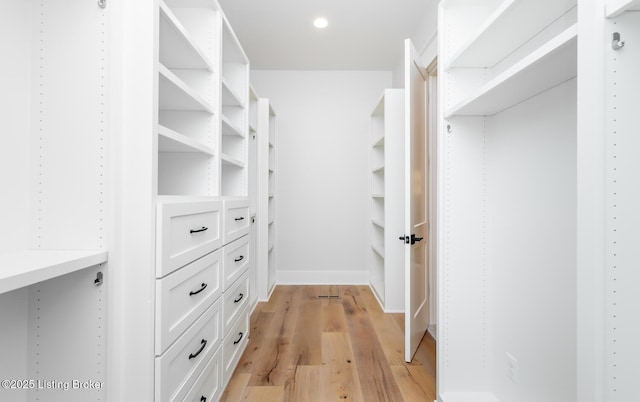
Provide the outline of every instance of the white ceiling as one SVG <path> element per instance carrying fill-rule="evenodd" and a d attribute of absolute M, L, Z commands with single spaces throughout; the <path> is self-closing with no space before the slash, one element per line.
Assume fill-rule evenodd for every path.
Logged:
<path fill-rule="evenodd" d="M 392 70 L 402 55 L 403 40 L 411 36 L 416 30 L 435 0 L 218 0 L 250 59 L 252 69 L 301 70 Z M 320 15 L 328 19 L 330 25 L 322 30 L 313 27 L 313 20 Z"/>

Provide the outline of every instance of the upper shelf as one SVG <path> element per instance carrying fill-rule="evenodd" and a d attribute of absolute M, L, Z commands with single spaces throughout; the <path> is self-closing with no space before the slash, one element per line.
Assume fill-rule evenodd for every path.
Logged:
<path fill-rule="evenodd" d="M 23 250 L 0 256 L 0 294 L 87 268 L 106 262 L 109 254 L 103 250 Z"/>
<path fill-rule="evenodd" d="M 222 135 L 245 137 L 243 130 L 226 117 L 226 116 L 222 115 L 221 117 L 222 123 Z"/>
<path fill-rule="evenodd" d="M 160 110 L 177 110 L 200 111 L 205 111 L 211 114 L 214 114 L 214 109 L 207 101 L 203 99 L 177 76 L 166 67 L 161 64 L 158 65 L 159 73 L 159 104 Z"/>
<path fill-rule="evenodd" d="M 501 4 L 460 49 L 452 55 L 449 61 L 445 66 L 446 69 L 457 68 L 491 68 L 558 18 L 576 6 L 576 0 L 553 0 L 541 2 L 540 0 L 506 0 Z"/>
<path fill-rule="evenodd" d="M 577 26 L 573 25 L 519 62 L 474 92 L 465 99 L 447 110 L 445 114 L 445 118 L 462 115 L 473 116 L 493 115 L 543 92 L 576 76 L 577 72 Z"/>
<path fill-rule="evenodd" d="M 241 99 L 239 95 L 233 90 L 225 78 L 223 76 L 222 80 L 222 104 L 225 106 L 239 106 L 244 107 L 244 103 Z"/>
<path fill-rule="evenodd" d="M 606 14 L 607 18 L 612 18 L 617 16 L 621 14 L 626 11 L 640 11 L 640 0 L 608 0 L 606 6 Z"/>
<path fill-rule="evenodd" d="M 159 42 L 160 62 L 169 68 L 198 69 L 204 69 L 213 72 L 213 65 L 209 59 L 196 43 L 188 32 L 165 3 L 160 1 Z"/>
<path fill-rule="evenodd" d="M 159 152 L 199 153 L 202 153 L 210 156 L 214 156 L 214 150 L 210 147 L 179 133 L 161 125 L 158 125 L 158 148 Z"/>

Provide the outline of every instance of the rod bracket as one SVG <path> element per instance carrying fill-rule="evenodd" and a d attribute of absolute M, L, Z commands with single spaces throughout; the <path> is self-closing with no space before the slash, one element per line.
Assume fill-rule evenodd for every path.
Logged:
<path fill-rule="evenodd" d="M 625 41 L 621 40 L 621 36 L 619 32 L 614 32 L 613 35 L 612 44 L 611 42 L 612 49 L 617 51 L 625 46 Z"/>

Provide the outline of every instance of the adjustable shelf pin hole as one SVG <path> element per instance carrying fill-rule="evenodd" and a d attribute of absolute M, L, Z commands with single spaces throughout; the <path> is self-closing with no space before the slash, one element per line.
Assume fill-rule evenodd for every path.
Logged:
<path fill-rule="evenodd" d="M 619 32 L 614 32 L 613 34 L 612 45 L 611 45 L 613 50 L 618 50 L 624 47 L 625 45 L 625 41 L 621 40 L 621 36 Z"/>

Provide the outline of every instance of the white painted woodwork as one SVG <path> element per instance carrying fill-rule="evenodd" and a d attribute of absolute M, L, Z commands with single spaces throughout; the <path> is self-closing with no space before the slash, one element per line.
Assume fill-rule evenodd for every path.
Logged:
<path fill-rule="evenodd" d="M 219 348 L 210 360 L 206 367 L 202 370 L 202 374 L 200 376 L 195 382 L 193 386 L 184 400 L 187 401 L 201 402 L 206 401 L 218 401 L 224 390 L 223 386 L 222 365 L 222 348 Z"/>
<path fill-rule="evenodd" d="M 240 199 L 224 199 L 224 212 L 223 235 L 224 243 L 226 244 L 249 233 L 250 223 L 249 202 L 247 198 Z"/>
<path fill-rule="evenodd" d="M 222 229 L 223 201 L 202 201 L 200 202 L 159 202 L 157 216 L 158 221 L 156 275 L 160 278 L 170 273 L 196 259 L 220 247 L 223 243 Z"/>
<path fill-rule="evenodd" d="M 404 175 L 404 232 L 405 239 L 404 250 L 405 342 L 405 361 L 410 362 L 429 326 L 430 299 L 429 286 L 429 255 L 430 233 L 429 221 L 430 217 L 429 190 L 429 125 L 427 121 L 429 106 L 428 77 L 426 68 L 422 63 L 410 39 L 406 39 L 405 44 L 404 136 L 404 157 L 403 161 Z M 412 242 L 406 245 L 406 236 L 410 236 Z M 415 235 L 415 245 L 413 240 Z"/>
<path fill-rule="evenodd" d="M 577 331 L 577 226 L 575 210 L 580 201 L 576 189 L 579 174 L 576 170 L 577 102 L 577 33 L 581 24 L 571 2 L 486 1 L 451 0 L 441 3 L 439 21 L 440 70 L 440 110 L 438 156 L 439 209 L 438 214 L 438 396 L 441 401 L 513 401 L 544 400 L 561 402 L 577 400 Z M 507 353 L 516 358 L 516 379 L 509 377 Z M 513 49 L 508 36 L 496 42 L 492 39 L 510 33 L 517 36 L 518 49 Z M 523 6 L 541 10 L 519 12 Z M 539 328 L 554 328 L 549 335 Z"/>
<path fill-rule="evenodd" d="M 222 342 L 221 301 L 219 300 L 204 312 L 187 331 L 164 353 L 155 359 L 155 374 L 156 378 L 155 391 L 155 399 L 165 401 L 182 401 L 200 374 Z"/>
<path fill-rule="evenodd" d="M 404 274 L 403 270 L 404 252 L 404 244 L 398 239 L 404 232 L 404 140 L 404 89 L 386 89 L 371 113 L 370 139 L 371 171 L 370 175 L 371 189 L 371 247 L 373 251 L 369 273 L 369 283 L 382 307 L 387 312 L 404 312 Z"/>
<path fill-rule="evenodd" d="M 626 11 L 640 11 L 640 0 L 607 0 L 605 5 L 606 9 L 606 14 L 608 18 L 613 18 L 618 16 L 622 14 Z"/>
<path fill-rule="evenodd" d="M 241 277 L 227 289 L 226 288 L 222 306 L 223 314 L 223 332 L 227 337 L 231 328 L 242 315 L 249 303 L 248 302 L 251 298 L 249 286 L 249 274 L 246 270 Z"/>
<path fill-rule="evenodd" d="M 238 279 L 251 264 L 251 257 L 249 253 L 249 236 L 244 236 L 225 245 L 222 250 L 223 268 L 223 284 L 225 291 Z"/>
<path fill-rule="evenodd" d="M 198 259 L 181 269 L 168 276 L 156 281 L 156 335 L 155 339 L 156 355 L 160 355 L 221 295 L 223 290 L 222 281 L 222 250 L 217 250 Z"/>
<path fill-rule="evenodd" d="M 222 349 L 223 371 L 223 383 L 226 387 L 240 358 L 248 343 L 249 333 L 249 318 L 248 314 L 241 314 L 240 319 L 236 322 L 235 326 L 230 329 L 223 342 Z"/>

